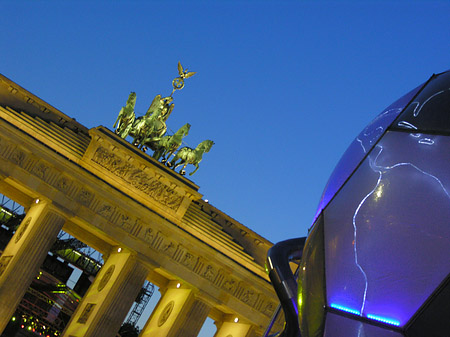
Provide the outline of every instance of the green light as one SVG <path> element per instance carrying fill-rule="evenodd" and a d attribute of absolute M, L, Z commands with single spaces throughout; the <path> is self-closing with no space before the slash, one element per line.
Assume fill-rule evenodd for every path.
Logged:
<path fill-rule="evenodd" d="M 32 328 L 33 327 L 29 326 L 27 328 L 30 332 Z"/>
<path fill-rule="evenodd" d="M 297 301 L 298 307 L 298 312 L 301 313 L 302 311 L 302 306 L 303 300 L 302 298 L 303 292 L 301 278 L 298 283 Z"/>
<path fill-rule="evenodd" d="M 12 320 L 12 321 L 16 321 L 16 319 L 13 315 Z"/>

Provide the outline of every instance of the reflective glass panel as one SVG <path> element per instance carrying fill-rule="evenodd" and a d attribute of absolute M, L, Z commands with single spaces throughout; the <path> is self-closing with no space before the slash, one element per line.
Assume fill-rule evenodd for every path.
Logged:
<path fill-rule="evenodd" d="M 450 71 L 445 73 L 438 75 L 430 81 L 415 99 L 408 106 L 393 126 L 393 129 L 413 129 L 418 131 L 416 132 L 450 134 Z"/>
<path fill-rule="evenodd" d="M 329 306 L 370 317 L 388 320 L 394 325 L 404 326 L 450 271 L 450 169 L 450 137 L 394 132 L 388 132 L 375 147 L 325 210 L 324 217 L 327 298 Z"/>
<path fill-rule="evenodd" d="M 450 331 L 450 273 L 446 280 L 430 298 L 425 305 L 423 310 L 420 310 L 416 317 L 414 317 L 411 325 L 406 332 L 408 337 L 437 336 L 448 336 Z"/>
<path fill-rule="evenodd" d="M 362 131 L 350 145 L 337 165 L 329 179 L 321 198 L 315 217 L 316 218 L 355 169 L 361 161 L 379 139 L 388 127 L 417 93 L 423 85 L 422 84 L 392 104 L 380 114 Z"/>
<path fill-rule="evenodd" d="M 303 336 L 322 336 L 323 330 L 325 299 L 324 255 L 324 245 L 323 241 L 324 237 L 323 228 L 323 216 L 319 216 L 312 230 L 309 235 L 304 248 L 299 271 L 298 284 L 298 297 L 299 319 L 301 332 Z"/>
<path fill-rule="evenodd" d="M 324 337 L 400 337 L 404 336 L 400 333 L 389 329 L 385 329 L 345 317 L 331 313 L 327 313 Z"/>

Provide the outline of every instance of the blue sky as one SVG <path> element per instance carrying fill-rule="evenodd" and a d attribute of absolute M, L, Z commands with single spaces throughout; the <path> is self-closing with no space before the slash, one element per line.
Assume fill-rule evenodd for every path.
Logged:
<path fill-rule="evenodd" d="M 197 173 L 191 177 L 211 204 L 273 242 L 307 234 L 323 189 L 335 165 L 354 137 L 385 107 L 433 74 L 450 69 L 450 1 L 119 1 L 0 1 L 1 25 L 0 72 L 89 128 L 103 125 L 111 129 L 118 113 L 132 90 L 137 93 L 136 112 L 143 115 L 156 94 L 170 95 L 172 79 L 177 76 L 177 61 L 198 74 L 187 80 L 184 89 L 174 94 L 175 109 L 166 123 L 174 131 L 188 122 L 193 126 L 185 142 L 193 147 L 206 138 L 216 142 L 211 151 L 205 155 Z"/>

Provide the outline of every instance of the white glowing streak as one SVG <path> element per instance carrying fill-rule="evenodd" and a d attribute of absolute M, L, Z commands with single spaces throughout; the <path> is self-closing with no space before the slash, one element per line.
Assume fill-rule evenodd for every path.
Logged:
<path fill-rule="evenodd" d="M 427 99 L 421 106 L 418 111 L 416 111 L 418 106 L 419 106 L 418 104 L 414 110 L 413 115 L 415 117 L 417 117 L 418 116 L 421 110 L 426 103 L 436 96 L 444 92 L 446 90 L 441 90 L 443 91 L 440 91 L 434 94 Z M 416 103 L 415 101 L 414 103 Z"/>
<path fill-rule="evenodd" d="M 405 121 L 400 121 L 397 125 L 400 127 L 405 127 L 405 128 L 417 130 L 417 127 L 410 123 Z"/>
<path fill-rule="evenodd" d="M 366 132 L 365 131 L 378 120 L 382 118 L 386 115 L 392 112 L 393 111 L 397 111 L 399 112 L 403 109 L 399 108 L 394 108 L 396 109 L 390 109 L 385 111 L 378 116 L 371 122 L 369 126 L 368 126 L 363 130 L 362 135 L 363 137 L 367 137 L 371 134 Z M 365 154 L 366 152 L 367 154 L 367 150 L 363 144 L 362 140 L 358 136 L 356 139 L 360 144 Z M 374 130 L 381 130 L 380 135 L 380 136 L 375 138 L 379 139 L 383 132 L 384 130 L 385 129 L 381 126 L 379 126 Z M 371 143 L 368 145 L 372 145 L 372 141 L 368 142 Z M 374 131 L 370 132 L 373 133 L 373 132 Z"/>
<path fill-rule="evenodd" d="M 397 167 L 404 166 L 409 166 L 415 169 L 421 173 L 435 180 L 440 186 L 449 199 L 450 199 L 450 194 L 444 186 L 440 179 L 433 175 L 429 173 L 424 171 L 415 165 L 411 163 L 407 162 L 401 162 L 403 163 L 398 163 L 392 166 L 384 167 L 380 167 L 385 170 L 390 170 Z"/>
<path fill-rule="evenodd" d="M 433 140 L 429 138 L 425 138 L 421 139 L 417 142 L 420 144 L 428 145 L 432 145 L 434 144 L 434 140 Z"/>
<path fill-rule="evenodd" d="M 361 139 L 358 137 L 356 139 L 360 144 L 364 152 L 365 154 L 366 152 L 366 150 L 363 144 Z"/>
<path fill-rule="evenodd" d="M 390 166 L 382 167 L 384 166 L 377 166 L 376 163 L 383 150 L 383 147 L 379 145 L 375 146 L 379 149 L 379 153 L 375 156 L 374 160 L 370 160 L 369 164 L 372 170 L 378 173 L 379 175 L 376 185 L 362 200 L 355 211 L 352 221 L 354 230 L 354 245 L 355 263 L 363 275 L 365 282 L 365 287 L 363 297 L 363 302 L 361 307 L 360 314 L 362 317 L 364 309 L 367 295 L 368 286 L 368 282 L 367 275 L 364 270 L 358 262 L 357 247 L 357 233 L 356 218 L 360 209 L 366 200 L 375 192 L 379 185 L 383 176 L 383 171 L 388 171 L 395 168 L 403 166 L 409 166 L 413 168 L 423 174 L 435 180 L 441 187 L 450 200 L 450 194 L 444 186 L 440 179 L 433 175 L 424 171 L 413 164 L 408 162 L 397 163 L 397 164 Z"/>
<path fill-rule="evenodd" d="M 373 190 L 366 195 L 359 204 L 353 216 L 352 222 L 354 230 L 354 242 L 353 247 L 354 249 L 355 263 L 363 275 L 364 277 L 365 283 L 365 287 L 363 297 L 363 303 L 361 308 L 360 313 L 362 316 L 364 310 L 367 292 L 368 285 L 368 281 L 367 276 L 364 270 L 358 262 L 357 247 L 357 235 L 356 218 L 360 209 L 368 197 L 370 197 L 375 191 L 378 187 L 381 180 L 382 174 L 383 173 L 379 172 L 379 177 L 376 185 Z"/>

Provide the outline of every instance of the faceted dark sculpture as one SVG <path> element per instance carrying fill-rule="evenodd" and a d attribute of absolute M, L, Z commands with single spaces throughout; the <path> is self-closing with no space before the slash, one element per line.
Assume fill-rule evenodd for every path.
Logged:
<path fill-rule="evenodd" d="M 353 337 L 450 336 L 450 71 L 431 77 L 425 84 L 418 87 L 390 106 L 365 128 L 350 146 L 337 166 L 325 188 L 310 235 L 305 245 L 299 276 L 299 320 L 302 336 Z"/>

